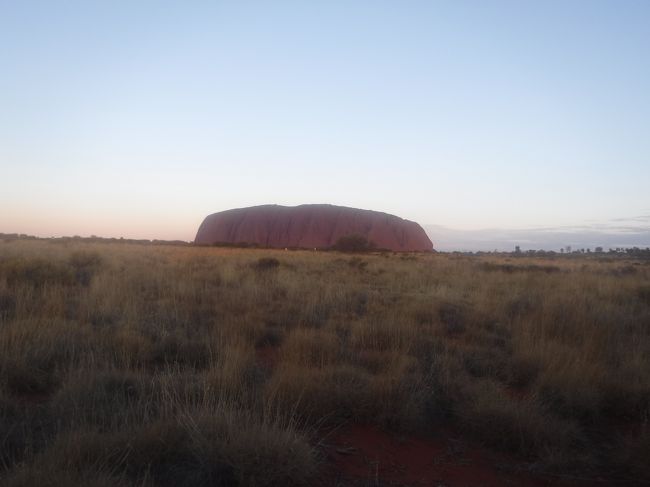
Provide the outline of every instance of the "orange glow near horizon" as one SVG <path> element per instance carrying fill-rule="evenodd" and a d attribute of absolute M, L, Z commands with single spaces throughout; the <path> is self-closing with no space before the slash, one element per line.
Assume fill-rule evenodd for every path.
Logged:
<path fill-rule="evenodd" d="M 3 213 L 0 217 L 0 233 L 13 233 L 47 237 L 77 236 L 88 237 L 92 235 L 109 238 L 119 238 L 173 240 L 180 240 L 189 241 L 193 240 L 202 218 L 182 218 L 178 216 L 167 218 L 159 214 L 150 214 L 143 218 L 122 218 L 119 214 L 113 215 L 102 213 L 92 215 L 82 214 L 68 214 L 60 212 L 42 213 L 31 211 L 24 212 Z"/>

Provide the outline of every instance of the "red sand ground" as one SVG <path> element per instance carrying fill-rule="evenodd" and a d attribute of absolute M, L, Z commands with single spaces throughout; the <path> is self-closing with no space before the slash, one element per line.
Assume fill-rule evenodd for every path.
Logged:
<path fill-rule="evenodd" d="M 256 360 L 260 367 L 270 370 L 274 369 L 277 364 L 279 360 L 279 348 L 275 346 L 267 345 L 262 345 L 264 346 L 257 347 L 255 351 L 256 355 Z"/>
<path fill-rule="evenodd" d="M 489 487 L 517 486 L 526 487 L 568 486 L 585 487 L 592 485 L 606 486 L 605 482 L 564 479 L 525 472 L 522 464 L 504 455 L 494 453 L 487 449 L 460 439 L 448 431 L 441 431 L 439 438 L 426 438 L 415 436 L 394 436 L 373 425 L 352 425 L 332 433 L 323 443 L 327 460 L 326 474 L 322 485 L 335 486 L 351 485 L 380 486 Z"/>

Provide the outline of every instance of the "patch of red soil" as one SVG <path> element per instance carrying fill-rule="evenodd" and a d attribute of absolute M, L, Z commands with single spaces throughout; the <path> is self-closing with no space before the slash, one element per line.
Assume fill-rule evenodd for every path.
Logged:
<path fill-rule="evenodd" d="M 51 394 L 40 392 L 30 392 L 28 393 L 22 393 L 14 396 L 14 398 L 18 403 L 29 406 L 34 405 L 38 405 L 42 404 L 46 402 L 51 398 Z"/>
<path fill-rule="evenodd" d="M 585 486 L 593 484 L 581 482 L 573 482 L 536 475 L 516 468 L 517 462 L 511 458 L 497 454 L 477 445 L 472 445 L 457 438 L 449 432 L 441 432 L 439 437 L 431 438 L 392 435 L 375 426 L 367 425 L 352 425 L 334 433 L 325 441 L 325 452 L 336 481 L 326 485 L 421 486 L 452 487 L 480 487 L 527 486 L 533 487 L 554 486 Z"/>
<path fill-rule="evenodd" d="M 504 393 L 509 397 L 517 401 L 521 401 L 527 399 L 529 395 L 529 391 L 524 388 L 519 388 L 511 386 L 504 386 L 503 389 Z"/>
<path fill-rule="evenodd" d="M 279 360 L 279 347 L 268 345 L 262 345 L 264 346 L 257 347 L 255 351 L 256 355 L 256 360 L 259 365 L 263 368 L 268 369 L 274 369 L 277 364 Z"/>

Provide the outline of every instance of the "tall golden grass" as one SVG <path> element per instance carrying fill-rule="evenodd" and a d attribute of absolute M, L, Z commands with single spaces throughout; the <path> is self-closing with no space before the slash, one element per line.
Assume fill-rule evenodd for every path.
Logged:
<path fill-rule="evenodd" d="M 434 433 L 441 425 L 451 425 L 484 444 L 509 452 L 543 472 L 633 480 L 650 480 L 647 464 L 650 453 L 650 266 L 648 261 L 568 257 L 548 258 L 442 255 L 364 254 L 108 244 L 15 241 L 0 244 L 0 483 L 15 486 L 40 485 L 310 485 L 317 479 L 321 462 L 319 435 L 323 427 L 351 422 L 379 422 L 385 429 Z"/>

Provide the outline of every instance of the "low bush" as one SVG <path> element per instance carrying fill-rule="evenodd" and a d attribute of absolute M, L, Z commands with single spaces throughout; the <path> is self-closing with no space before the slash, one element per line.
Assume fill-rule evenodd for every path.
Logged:
<path fill-rule="evenodd" d="M 72 268 L 66 264 L 42 258 L 15 258 L 3 262 L 0 266 L 0 277 L 5 277 L 8 286 L 14 288 L 19 285 L 24 284 L 38 288 L 61 285 L 65 286 L 75 284 L 76 280 L 75 275 Z"/>
<path fill-rule="evenodd" d="M 255 263 L 253 267 L 256 271 L 261 272 L 266 272 L 277 269 L 280 265 L 280 261 L 278 259 L 271 257 L 263 257 L 258 259 Z"/>
<path fill-rule="evenodd" d="M 0 289 L 0 321 L 4 320 L 8 321 L 14 318 L 16 309 L 16 300 L 15 295 L 7 290 Z"/>
<path fill-rule="evenodd" d="M 86 251 L 77 251 L 72 253 L 69 259 L 69 263 L 74 270 L 76 281 L 83 286 L 88 286 L 93 276 L 101 266 L 103 261 L 99 253 Z"/>
<path fill-rule="evenodd" d="M 583 439 L 579 426 L 571 421 L 560 419 L 542 409 L 533 399 L 513 398 L 504 393 L 501 387 L 489 380 L 482 380 L 471 386 L 468 398 L 456 406 L 456 413 L 466 431 L 487 444 L 509 451 L 525 455 L 532 459 L 552 452 L 567 456 L 578 447 Z"/>
<path fill-rule="evenodd" d="M 347 235 L 339 238 L 336 243 L 332 247 L 332 249 L 344 252 L 367 252 L 375 249 L 376 245 L 365 237 L 361 235 Z"/>

